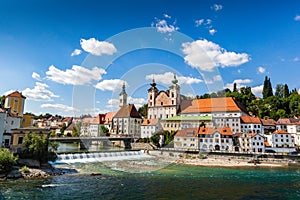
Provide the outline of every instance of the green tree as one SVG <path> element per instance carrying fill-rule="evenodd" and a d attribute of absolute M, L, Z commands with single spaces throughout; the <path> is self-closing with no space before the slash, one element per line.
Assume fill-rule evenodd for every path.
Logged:
<path fill-rule="evenodd" d="M 159 146 L 160 135 L 163 133 L 159 132 L 157 133 L 154 134 L 154 135 L 150 137 L 150 142 L 154 144 L 155 146 Z"/>
<path fill-rule="evenodd" d="M 263 97 L 264 99 L 268 97 L 273 96 L 272 86 L 271 83 L 270 78 L 269 78 L 266 76 L 264 81 L 262 95 L 263 93 Z"/>
<path fill-rule="evenodd" d="M 145 118 L 147 118 L 148 104 L 145 104 L 138 109 L 139 114 Z"/>
<path fill-rule="evenodd" d="M 0 97 L 0 108 L 4 108 L 5 99 L 5 95 L 1 96 Z"/>
<path fill-rule="evenodd" d="M 38 135 L 34 133 L 29 132 L 25 134 L 24 142 L 23 143 L 25 147 L 25 149 L 22 155 L 22 156 L 27 157 L 29 157 L 38 160 L 43 163 L 48 161 L 48 159 L 53 159 L 54 157 L 54 152 L 50 151 L 49 153 L 48 148 L 49 145 L 52 149 L 52 150 L 56 150 L 58 148 L 57 144 L 50 142 L 49 143 L 48 136 L 44 135 Z"/>
<path fill-rule="evenodd" d="M 275 96 L 276 96 L 280 98 L 283 98 L 284 96 L 284 87 L 286 87 L 282 84 L 278 84 L 276 85 Z"/>
<path fill-rule="evenodd" d="M 61 128 L 60 131 L 61 135 L 63 135 L 65 130 L 67 127 L 65 123 L 63 123 Z"/>
<path fill-rule="evenodd" d="M 104 126 L 100 126 L 100 136 L 107 136 L 107 135 L 109 131 L 109 129 Z"/>
<path fill-rule="evenodd" d="M 300 114 L 300 98 L 299 94 L 294 92 L 295 93 L 292 93 L 289 97 L 289 107 L 291 114 L 291 116 L 299 116 Z"/>
<path fill-rule="evenodd" d="M 235 82 L 233 85 L 233 92 L 238 92 L 237 85 Z"/>
<path fill-rule="evenodd" d="M 73 126 L 72 131 L 72 137 L 78 137 L 79 136 L 77 127 L 75 126 Z"/>
<path fill-rule="evenodd" d="M 0 149 L 0 173 L 2 173 L 9 172 L 16 163 L 17 157 L 16 157 L 11 153 L 7 150 L 9 149 L 1 148 Z"/>
<path fill-rule="evenodd" d="M 287 84 L 285 84 L 284 87 L 283 96 L 284 98 L 288 98 L 290 94 L 290 92 Z"/>

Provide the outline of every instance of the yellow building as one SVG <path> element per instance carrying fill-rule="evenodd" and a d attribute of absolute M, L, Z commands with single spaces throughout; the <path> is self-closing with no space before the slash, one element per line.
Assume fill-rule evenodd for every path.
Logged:
<path fill-rule="evenodd" d="M 12 152 L 17 153 L 21 153 L 23 150 L 24 146 L 23 144 L 26 132 L 27 133 L 33 133 L 37 135 L 47 136 L 48 137 L 50 130 L 49 128 L 45 128 L 29 127 L 24 127 L 26 128 L 21 128 L 13 129 L 12 139 L 12 143 L 11 148 Z"/>
<path fill-rule="evenodd" d="M 9 109 L 9 113 L 10 113 L 16 116 L 21 117 L 23 116 L 25 100 L 27 98 L 21 93 L 17 91 L 16 91 L 9 94 L 5 97 L 5 105 L 4 105 L 6 109 Z"/>
<path fill-rule="evenodd" d="M 22 118 L 21 125 L 22 129 L 24 127 L 29 127 L 33 125 L 32 121 L 33 122 L 34 115 L 30 114 L 24 114 Z"/>

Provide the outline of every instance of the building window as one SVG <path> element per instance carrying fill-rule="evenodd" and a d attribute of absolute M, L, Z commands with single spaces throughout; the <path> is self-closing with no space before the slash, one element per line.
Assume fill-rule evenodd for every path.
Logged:
<path fill-rule="evenodd" d="M 161 102 L 161 105 L 163 105 L 163 102 Z"/>
<path fill-rule="evenodd" d="M 18 140 L 18 144 L 22 144 L 23 142 L 23 137 L 19 137 Z"/>

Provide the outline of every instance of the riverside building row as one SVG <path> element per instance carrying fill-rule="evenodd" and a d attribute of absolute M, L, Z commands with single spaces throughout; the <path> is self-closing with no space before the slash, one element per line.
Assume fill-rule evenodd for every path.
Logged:
<path fill-rule="evenodd" d="M 156 86 L 155 80 L 153 79 L 148 90 L 148 113 L 146 119 L 141 116 L 134 105 L 127 103 L 127 95 L 124 83 L 119 98 L 119 111 L 100 114 L 95 117 L 86 117 L 82 119 L 70 117 L 63 119 L 47 119 L 34 121 L 23 114 L 25 98 L 20 92 L 15 92 L 7 96 L 5 107 L 0 113 L 0 138 L 1 146 L 8 146 L 12 143 L 11 137 L 13 134 L 13 129 L 30 126 L 34 125 L 39 128 L 50 128 L 51 131 L 55 130 L 55 135 L 59 134 L 63 123 L 66 125 L 65 134 L 70 135 L 74 133 L 74 127 L 79 127 L 78 134 L 81 136 L 103 136 L 101 126 L 103 126 L 108 130 L 108 134 L 115 137 L 122 136 L 128 136 L 136 138 L 149 138 L 156 133 L 164 130 L 171 131 L 178 131 L 175 137 L 174 144 L 174 148 L 196 148 L 200 149 L 249 152 L 249 151 L 258 152 L 262 152 L 266 149 L 271 148 L 285 148 L 285 151 L 296 146 L 300 146 L 300 118 L 286 119 L 279 119 L 277 122 L 272 119 L 261 119 L 249 115 L 244 106 L 231 97 L 188 100 L 180 93 L 182 92 L 175 74 L 168 90 L 159 90 Z M 202 132 L 198 132 L 201 128 Z"/>

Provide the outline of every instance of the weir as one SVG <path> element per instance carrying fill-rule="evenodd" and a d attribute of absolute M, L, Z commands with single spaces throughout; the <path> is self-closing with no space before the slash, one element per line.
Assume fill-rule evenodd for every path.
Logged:
<path fill-rule="evenodd" d="M 57 160 L 54 162 L 48 162 L 53 165 L 58 164 L 63 164 L 84 163 L 101 162 L 108 161 L 129 160 L 133 160 L 146 158 L 150 158 L 152 156 L 147 155 L 142 151 L 121 151 L 117 152 L 101 152 L 81 153 L 73 153 L 59 154 Z"/>

